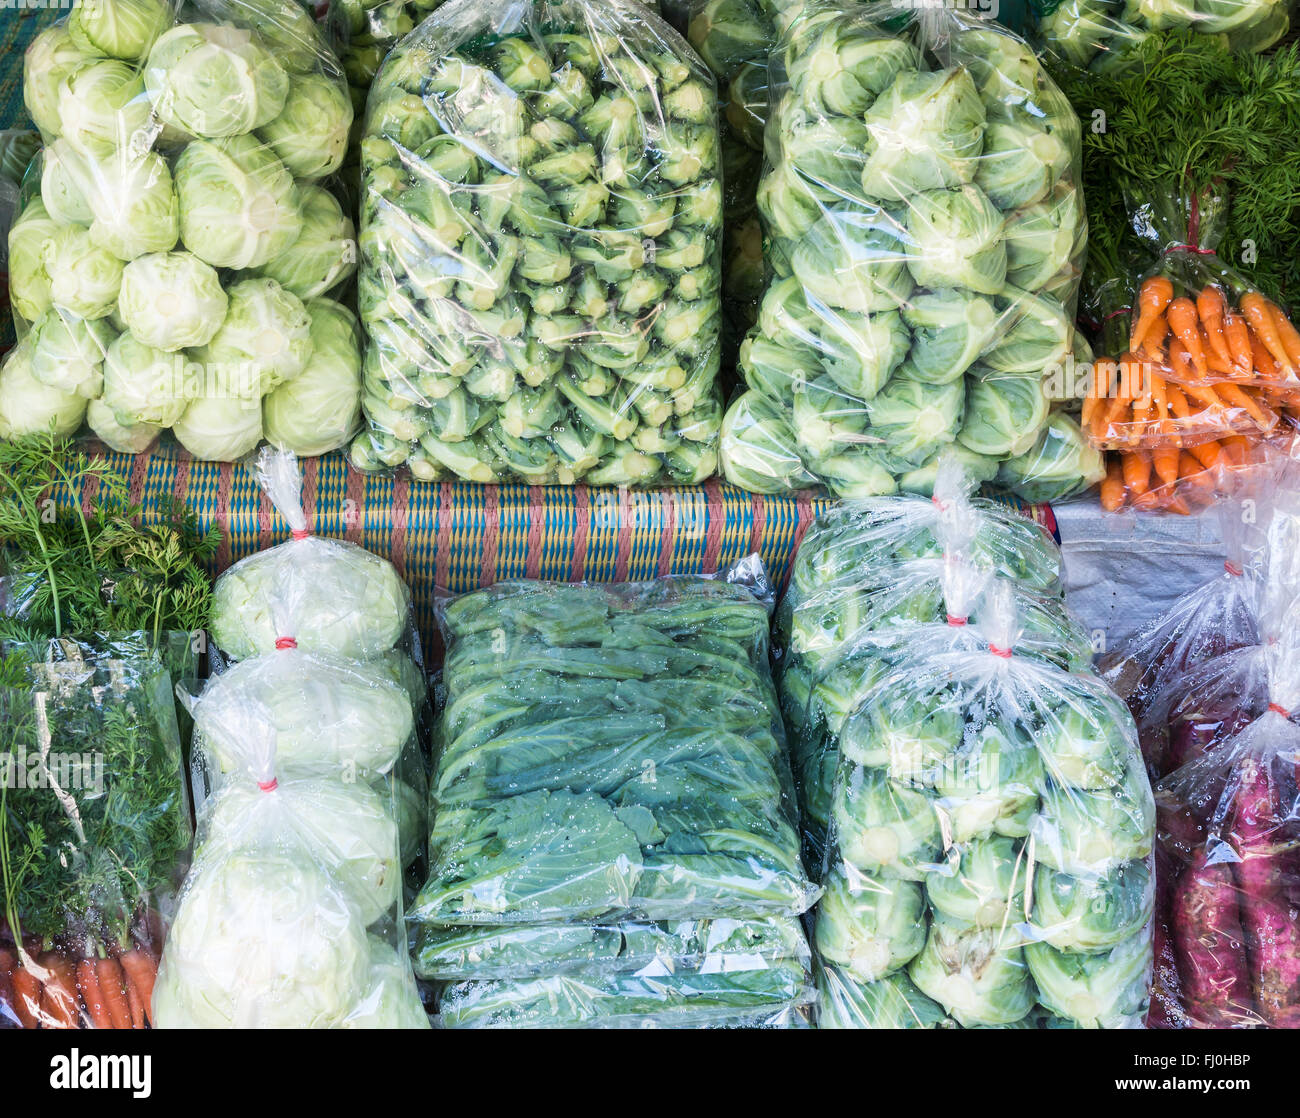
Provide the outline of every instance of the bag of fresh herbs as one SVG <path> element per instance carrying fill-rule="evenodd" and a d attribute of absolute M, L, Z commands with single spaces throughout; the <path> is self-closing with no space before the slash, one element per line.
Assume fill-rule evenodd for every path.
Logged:
<path fill-rule="evenodd" d="M 144 526 L 126 501 L 126 483 L 102 462 L 66 452 L 50 436 L 0 445 L 0 719 L 7 733 L 0 745 L 0 859 L 3 929 L 0 933 L 0 1022 L 47 1027 L 141 1027 L 151 1020 L 150 991 L 190 837 L 190 817 L 182 770 L 182 747 L 188 736 L 188 718 L 179 729 L 171 682 L 196 675 L 201 644 L 194 639 L 207 613 L 211 590 L 203 565 L 215 552 L 216 534 L 200 532 L 191 516 L 179 513 Z"/>
<path fill-rule="evenodd" d="M 135 657 L 65 640 L 53 642 L 46 658 L 28 659 L 44 649 L 10 649 L 1 664 L 0 716 L 6 732 L 0 750 L 0 1005 L 0 1022 L 31 1028 L 142 1028 L 152 1021 L 151 990 L 190 836 L 190 819 L 170 677 L 158 657 L 143 649 Z"/>

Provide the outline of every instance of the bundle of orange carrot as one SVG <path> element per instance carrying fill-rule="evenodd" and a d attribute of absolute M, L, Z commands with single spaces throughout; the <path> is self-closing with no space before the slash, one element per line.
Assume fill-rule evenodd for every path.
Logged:
<path fill-rule="evenodd" d="M 1251 462 L 1253 446 L 1277 430 L 1281 417 L 1300 418 L 1300 334 L 1283 311 L 1257 292 L 1247 291 L 1234 309 L 1218 284 L 1206 284 L 1194 295 L 1176 295 L 1172 279 L 1156 274 L 1143 281 L 1127 350 L 1119 359 L 1099 358 L 1083 408 L 1084 428 L 1094 445 L 1113 451 L 1101 492 L 1103 506 L 1111 511 L 1124 507 L 1188 514 L 1214 499 L 1218 472 L 1243 466 Z"/>
<path fill-rule="evenodd" d="M 0 941 L 0 1027 L 63 1029 L 143 1029 L 151 1025 L 151 1002 L 158 964 L 155 953 L 134 940 L 126 948 L 86 952 L 78 959 L 69 951 L 52 948 L 44 950 L 39 942 L 28 936 L 20 951 L 15 940 Z"/>

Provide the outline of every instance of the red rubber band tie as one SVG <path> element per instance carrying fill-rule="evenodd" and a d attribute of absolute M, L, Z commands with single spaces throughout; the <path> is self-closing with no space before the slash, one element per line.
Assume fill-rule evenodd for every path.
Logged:
<path fill-rule="evenodd" d="M 1236 577 L 1241 577 L 1244 572 L 1242 567 L 1238 564 L 1230 560 L 1224 562 L 1224 567 L 1227 573 Z"/>
<path fill-rule="evenodd" d="M 994 645 L 990 645 L 989 650 L 992 654 L 1001 658 L 1008 659 L 1012 658 L 1013 654 L 1012 650 L 1008 648 L 1004 649 Z"/>
<path fill-rule="evenodd" d="M 1194 242 L 1198 239 L 1199 225 L 1199 203 L 1197 193 L 1193 190 L 1190 199 L 1190 208 L 1187 233 L 1189 242 Z M 1185 251 L 1200 255 L 1211 256 L 1217 255 L 1217 250 L 1202 248 L 1196 243 L 1173 244 L 1165 249 L 1162 255 L 1166 255 L 1178 251 Z"/>
<path fill-rule="evenodd" d="M 258 789 L 264 792 L 270 792 L 275 790 L 278 786 L 278 780 L 276 777 L 272 777 L 269 781 L 262 782 L 258 781 Z"/>
<path fill-rule="evenodd" d="M 303 528 L 301 529 L 293 529 L 291 532 L 291 538 L 295 541 L 300 541 L 308 538 L 311 534 L 308 529 Z"/>
<path fill-rule="evenodd" d="M 949 614 L 947 616 L 947 625 L 954 627 L 965 627 L 968 623 L 968 618 Z"/>
<path fill-rule="evenodd" d="M 284 650 L 295 649 L 298 647 L 296 639 L 292 637 L 281 637 L 276 639 L 275 644 L 276 650 Z"/>
<path fill-rule="evenodd" d="M 1291 714 L 1287 709 L 1276 703 L 1270 702 L 1268 706 L 1268 711 L 1276 713 L 1289 720 L 1290 720 Z"/>

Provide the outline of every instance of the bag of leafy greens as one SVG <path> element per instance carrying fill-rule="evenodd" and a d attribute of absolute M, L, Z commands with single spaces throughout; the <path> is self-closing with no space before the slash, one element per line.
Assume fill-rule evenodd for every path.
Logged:
<path fill-rule="evenodd" d="M 719 916 L 708 919 L 650 923 L 515 925 L 420 929 L 412 957 L 417 975 L 440 983 L 440 1020 L 445 1027 L 723 1027 L 736 1024 L 786 1026 L 792 1023 L 792 1011 L 811 1004 L 815 995 L 810 978 L 811 956 L 800 920 L 789 916 L 741 917 Z"/>
<path fill-rule="evenodd" d="M 816 897 L 800 862 L 793 789 L 768 662 L 769 589 L 760 564 L 748 559 L 721 578 L 687 577 L 609 586 L 511 582 L 451 600 L 439 611 L 447 652 L 432 793 L 431 873 L 411 912 L 423 924 L 413 953 L 419 975 L 441 983 L 444 1025 L 627 1025 L 767 1022 L 812 999 L 810 961 L 798 917 Z"/>
<path fill-rule="evenodd" d="M 265 440 L 312 455 L 346 443 L 359 423 L 360 353 L 355 317 L 332 297 L 356 269 L 354 226 L 326 185 L 341 164 L 353 115 L 342 72 L 307 11 L 292 0 L 88 0 L 32 40 L 25 59 L 23 99 L 45 142 L 35 195 L 26 200 L 9 237 L 11 302 L 25 338 L 0 372 L 0 437 L 50 428 L 69 436 L 83 427 L 116 452 L 141 453 L 166 429 L 197 459 L 237 460 Z"/>
<path fill-rule="evenodd" d="M 741 581 L 685 577 L 610 586 L 513 581 L 453 599 L 440 610 L 447 652 L 443 672 L 446 702 L 438 723 L 439 750 L 433 781 L 432 873 L 412 912 L 426 923 L 445 925 L 592 921 L 613 916 L 659 920 L 727 915 L 799 914 L 813 895 L 799 862 L 788 763 L 767 662 L 769 606 Z"/>
<path fill-rule="evenodd" d="M 631 485 L 698 482 L 714 473 L 721 412 L 717 389 L 723 196 L 715 82 L 700 60 L 670 27 L 633 0 L 459 0 L 441 8 L 391 51 L 371 90 L 362 147 L 360 312 L 368 330 L 363 407 L 370 426 L 352 445 L 352 461 L 362 470 L 407 465 L 415 477 Z"/>
<path fill-rule="evenodd" d="M 823 896 L 816 914 L 815 951 L 837 980 L 863 987 L 847 1004 L 860 1006 L 870 1027 L 896 1026 L 906 1014 L 931 1027 L 951 1021 L 962 1027 L 1041 1027 L 1062 1019 L 1080 1028 L 1140 1027 L 1146 1016 L 1151 960 L 1153 802 L 1129 712 L 1095 675 L 1070 674 L 1019 652 L 1020 632 L 1008 586 L 991 589 L 979 629 L 952 625 L 914 639 L 864 693 L 840 733 Z M 821 1011 L 845 1024 L 844 997 L 823 979 L 829 1000 Z"/>
<path fill-rule="evenodd" d="M 842 498 L 928 490 L 938 454 L 955 445 L 980 481 L 998 479 L 1002 464 L 1035 452 L 1049 436 L 1049 400 L 1042 384 L 1072 353 L 1074 308 L 1087 226 L 1079 190 L 1080 126 L 1073 110 L 1020 39 L 975 15 L 938 6 L 903 12 L 891 5 L 831 6 L 809 3 L 794 16 L 772 57 L 773 108 L 766 130 L 767 157 L 758 199 L 772 278 L 740 358 L 746 391 L 730 405 L 723 424 L 721 460 L 728 479 L 753 491 L 770 493 L 820 484 Z"/>
<path fill-rule="evenodd" d="M 5 646 L 0 655 L 0 720 L 6 732 L 0 747 L 0 1028 L 142 1028 L 157 1023 L 149 1000 L 165 938 L 173 920 L 192 832 L 170 676 L 158 650 L 124 635 L 119 639 L 56 640 Z"/>

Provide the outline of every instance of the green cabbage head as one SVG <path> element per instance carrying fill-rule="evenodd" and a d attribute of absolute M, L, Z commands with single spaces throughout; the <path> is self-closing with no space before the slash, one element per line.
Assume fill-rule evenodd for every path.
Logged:
<path fill-rule="evenodd" d="M 55 388 L 93 399 L 101 394 L 103 383 L 103 361 L 116 333 L 106 319 L 85 320 L 51 309 L 33 328 L 32 373 L 41 382 Z"/>
<path fill-rule="evenodd" d="M 203 346 L 211 339 L 226 318 L 228 299 L 216 270 L 189 252 L 169 252 L 143 255 L 130 262 L 124 270 L 118 308 L 121 319 L 140 342 L 165 351 Z"/>
<path fill-rule="evenodd" d="M 251 135 L 240 135 L 219 142 L 197 141 L 189 144 L 176 163 L 175 176 L 179 204 L 181 237 L 190 251 L 213 266 L 240 270 L 258 268 L 287 250 L 302 231 L 301 199 L 291 174 L 278 157 Z"/>
<path fill-rule="evenodd" d="M 85 397 L 44 384 L 32 374 L 32 338 L 29 333 L 10 353 L 0 371 L 0 438 L 16 439 L 26 435 L 49 431 L 60 437 L 73 435 L 80 426 L 85 415 L 87 402 Z"/>
<path fill-rule="evenodd" d="M 130 62 L 137 62 L 145 57 L 155 41 L 171 24 L 174 13 L 166 0 L 79 0 L 69 17 L 67 27 L 71 40 L 87 54 L 100 54 Z"/>
<path fill-rule="evenodd" d="M 259 847 L 229 853 L 226 840 L 216 856 L 205 856 L 201 847 L 167 940 L 155 991 L 155 1024 L 160 1028 L 302 1028 L 334 1026 L 345 1018 L 366 986 L 370 952 L 364 927 L 342 890 L 304 844 L 292 844 L 284 853 Z"/>
<path fill-rule="evenodd" d="M 145 66 L 144 82 L 155 113 L 163 122 L 187 134 L 203 138 L 225 138 L 247 133 L 270 122 L 282 111 L 289 93 L 289 77 L 256 33 L 229 25 L 199 23 L 175 25 L 154 43 Z"/>
<path fill-rule="evenodd" d="M 312 536 L 302 541 L 292 541 L 242 560 L 220 576 L 216 582 L 210 631 L 221 649 L 237 660 L 274 650 L 277 638 L 292 634 L 304 651 L 331 652 L 346 658 L 369 659 L 391 650 L 405 632 L 409 614 L 408 590 L 390 563 L 354 545 Z"/>
<path fill-rule="evenodd" d="M 344 445 L 354 434 L 360 422 L 361 379 L 359 327 L 350 311 L 329 299 L 312 299 L 305 305 L 311 320 L 312 355 L 305 372 L 268 393 L 263 402 L 264 433 L 268 442 L 303 457 L 312 457 Z"/>
<path fill-rule="evenodd" d="M 333 174 L 342 165 L 353 117 L 351 100 L 341 83 L 322 74 L 308 73 L 293 77 L 283 109 L 277 117 L 260 128 L 259 134 L 297 179 L 314 180 Z"/>

